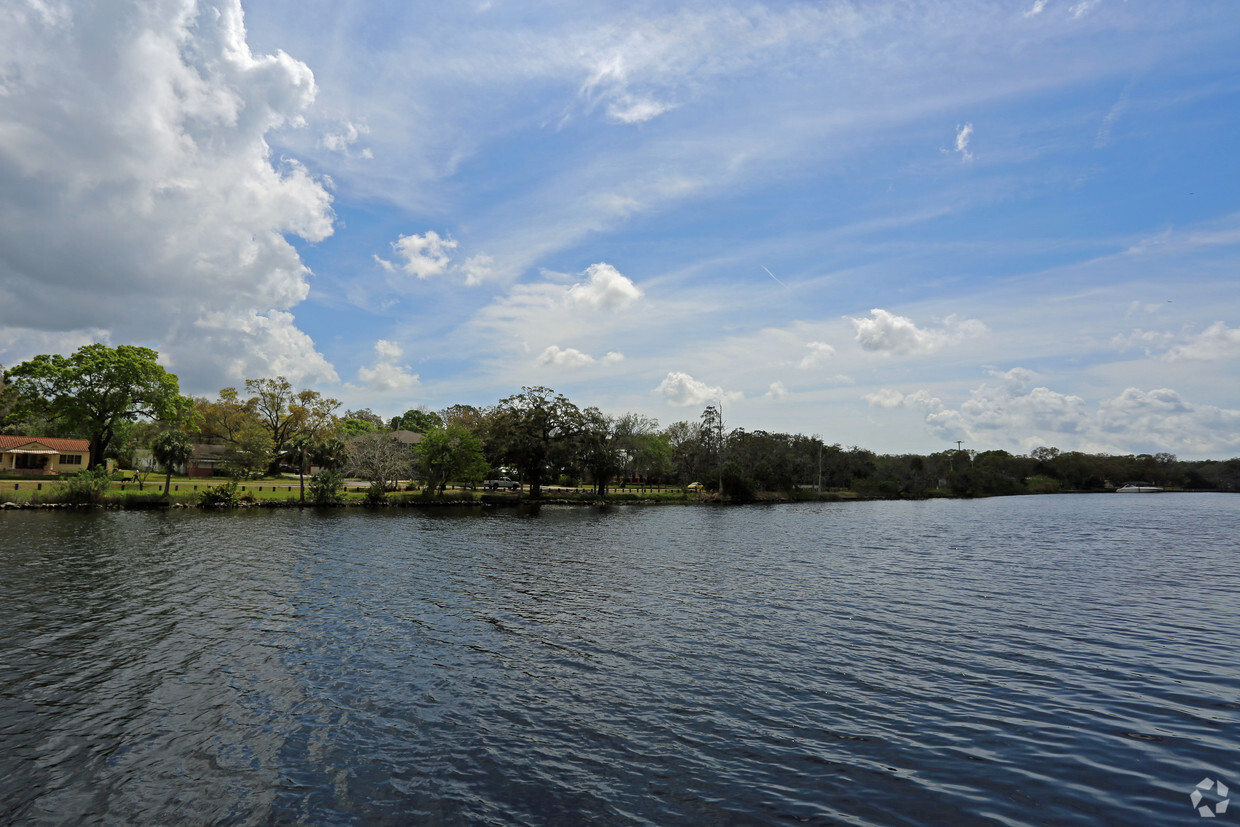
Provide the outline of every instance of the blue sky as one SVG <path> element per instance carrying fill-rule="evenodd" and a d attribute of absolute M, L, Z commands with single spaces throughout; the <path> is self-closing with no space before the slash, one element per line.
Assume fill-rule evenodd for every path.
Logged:
<path fill-rule="evenodd" d="M 526 385 L 545 385 L 609 412 L 640 411 L 668 425 L 721 400 L 729 426 L 806 433 L 883 452 L 933 452 L 954 444 L 1024 453 L 1037 446 L 1219 458 L 1240 455 L 1240 140 L 1240 8 L 1228 1 L 1023 0 L 1019 2 L 575 3 L 191 2 L 82 4 L 20 0 L 0 12 L 0 364 L 97 340 L 155 346 L 188 392 L 207 395 L 251 377 L 277 375 L 387 416 L 418 406 L 488 405 Z"/>

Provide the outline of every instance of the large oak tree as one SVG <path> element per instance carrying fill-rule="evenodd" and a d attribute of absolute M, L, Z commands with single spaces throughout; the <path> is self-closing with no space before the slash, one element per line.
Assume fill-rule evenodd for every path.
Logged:
<path fill-rule="evenodd" d="M 97 343 L 81 347 L 71 356 L 44 353 L 7 371 L 6 378 L 18 391 L 19 406 L 27 416 L 42 416 L 62 423 L 75 433 L 90 440 L 90 466 L 95 467 L 103 462 L 124 423 L 143 417 L 172 422 L 189 410 L 192 402 L 179 394 L 178 378 L 158 364 L 158 353 L 148 348 L 126 345 L 113 348 Z"/>

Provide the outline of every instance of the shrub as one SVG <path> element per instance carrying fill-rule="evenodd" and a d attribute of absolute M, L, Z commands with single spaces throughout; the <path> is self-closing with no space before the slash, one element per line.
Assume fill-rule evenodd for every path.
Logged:
<path fill-rule="evenodd" d="M 226 507 L 235 507 L 239 502 L 237 494 L 237 483 L 231 480 L 216 486 L 210 487 L 201 492 L 199 496 L 201 505 L 205 507 L 221 508 Z"/>
<path fill-rule="evenodd" d="M 366 493 L 366 503 L 369 505 L 379 505 L 383 504 L 386 498 L 386 488 L 384 484 L 380 482 L 372 482 Z"/>
<path fill-rule="evenodd" d="M 112 481 L 106 469 L 101 466 L 92 470 L 83 470 L 69 479 L 66 483 L 64 497 L 66 502 L 77 504 L 97 503 L 101 501 L 104 494 L 110 486 Z"/>
<path fill-rule="evenodd" d="M 312 477 L 309 484 L 311 500 L 317 506 L 338 506 L 344 503 L 344 478 L 338 471 L 330 470 L 324 470 Z"/>

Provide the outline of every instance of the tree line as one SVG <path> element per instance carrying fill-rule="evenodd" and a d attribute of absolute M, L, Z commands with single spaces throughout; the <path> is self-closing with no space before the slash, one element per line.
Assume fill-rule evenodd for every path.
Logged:
<path fill-rule="evenodd" d="M 526 387 L 490 406 L 454 405 L 435 412 L 416 407 L 386 421 L 368 409 L 340 411 L 341 403 L 312 389 L 297 389 L 284 377 L 246 379 L 243 389 L 223 388 L 214 399 L 182 396 L 177 378 L 158 364 L 158 353 L 145 347 L 91 344 L 69 356 L 41 355 L 3 372 L 0 382 L 0 433 L 88 438 L 93 467 L 112 457 L 131 468 L 140 449 L 148 449 L 168 476 L 197 453 L 211 451 L 222 473 L 236 480 L 292 471 L 300 475 L 304 500 L 307 472 L 319 492 L 337 490 L 344 474 L 369 481 L 375 497 L 404 480 L 416 479 L 440 493 L 451 483 L 474 485 L 492 476 L 510 475 L 526 484 L 534 497 L 548 484 L 587 485 L 604 497 L 610 487 L 634 484 L 688 485 L 692 482 L 734 500 L 754 499 L 770 492 L 785 496 L 807 496 L 821 491 L 848 490 L 868 496 L 980 495 L 1103 490 L 1133 479 L 1173 488 L 1240 490 L 1240 460 L 1181 461 L 1171 454 L 1103 455 L 1041 447 L 1024 456 L 1001 451 L 947 450 L 927 455 L 884 455 L 806 435 L 727 427 L 718 408 L 708 405 L 697 419 L 662 425 L 639 413 L 608 414 L 595 407 L 582 407 L 548 387 Z"/>

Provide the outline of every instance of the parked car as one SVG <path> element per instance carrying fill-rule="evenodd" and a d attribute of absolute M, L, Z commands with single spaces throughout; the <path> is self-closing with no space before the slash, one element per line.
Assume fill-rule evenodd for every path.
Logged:
<path fill-rule="evenodd" d="M 693 482 L 686 486 L 687 490 L 695 492 L 700 492 L 704 490 L 704 486 L 699 482 Z"/>
<path fill-rule="evenodd" d="M 484 480 L 483 487 L 492 490 L 502 489 L 509 490 L 520 490 L 520 483 L 508 478 L 500 478 L 498 479 Z"/>

